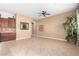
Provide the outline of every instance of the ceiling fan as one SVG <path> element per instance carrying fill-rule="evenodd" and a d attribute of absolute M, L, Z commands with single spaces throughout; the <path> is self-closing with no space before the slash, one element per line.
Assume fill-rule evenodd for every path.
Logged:
<path fill-rule="evenodd" d="M 39 16 L 43 16 L 46 17 L 48 15 L 52 15 L 46 11 L 41 11 L 39 14 Z"/>

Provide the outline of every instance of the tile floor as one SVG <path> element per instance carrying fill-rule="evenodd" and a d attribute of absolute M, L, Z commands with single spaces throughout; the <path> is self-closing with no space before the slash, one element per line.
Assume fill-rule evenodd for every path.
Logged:
<path fill-rule="evenodd" d="M 33 37 L 30 39 L 17 40 L 5 42 L 0 42 L 0 55 L 3 56 L 79 56 L 79 46 L 78 46 L 71 44 L 68 43 L 63 41 L 59 41 L 51 39 L 41 38 L 37 37 Z"/>

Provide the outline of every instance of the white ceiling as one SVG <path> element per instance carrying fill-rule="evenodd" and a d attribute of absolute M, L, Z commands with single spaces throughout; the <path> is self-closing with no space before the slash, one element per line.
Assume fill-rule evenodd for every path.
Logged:
<path fill-rule="evenodd" d="M 40 19 L 45 17 L 41 16 L 37 16 L 39 15 L 37 14 L 43 10 L 45 10 L 49 12 L 50 13 L 51 13 L 50 17 L 51 16 L 61 13 L 69 11 L 75 9 L 77 7 L 77 3 L 25 3 L 27 4 L 23 3 L 12 4 L 8 4 L 4 3 L 6 4 L 0 4 L 0 10 L 3 11 L 9 12 L 15 14 L 16 12 L 20 12 L 25 15 L 28 16 L 30 16 L 34 18 L 35 19 Z"/>

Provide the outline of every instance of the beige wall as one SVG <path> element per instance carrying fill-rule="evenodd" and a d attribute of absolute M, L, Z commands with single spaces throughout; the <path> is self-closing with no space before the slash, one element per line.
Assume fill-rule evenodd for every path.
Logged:
<path fill-rule="evenodd" d="M 77 20 L 78 26 L 77 37 L 77 43 L 79 46 L 79 9 L 76 10 Z"/>
<path fill-rule="evenodd" d="M 79 9 L 77 9 L 76 12 L 78 24 L 78 34 L 79 32 Z"/>
<path fill-rule="evenodd" d="M 66 21 L 66 17 L 71 15 L 75 14 L 75 11 L 71 11 L 57 15 L 49 17 L 42 19 L 37 22 L 37 36 L 47 37 L 50 38 L 54 38 L 60 40 L 65 40 L 66 33 L 63 27 L 63 23 Z M 39 31 L 39 25 L 44 25 L 44 31 L 42 32 L 43 31 Z"/>
<path fill-rule="evenodd" d="M 31 24 L 33 20 L 31 17 L 29 17 L 22 15 L 18 13 L 16 15 L 16 40 L 24 39 L 29 38 L 31 38 L 32 32 L 32 26 L 31 25 L 33 24 Z M 29 23 L 29 30 L 20 30 L 20 22 L 24 22 Z"/>

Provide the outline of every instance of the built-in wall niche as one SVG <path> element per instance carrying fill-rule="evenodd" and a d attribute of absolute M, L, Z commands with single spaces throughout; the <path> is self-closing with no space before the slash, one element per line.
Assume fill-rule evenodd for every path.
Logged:
<path fill-rule="evenodd" d="M 20 30 L 29 30 L 29 23 L 21 22 L 20 23 Z"/>
<path fill-rule="evenodd" d="M 40 32 L 44 31 L 44 25 L 39 25 L 39 31 L 42 31 Z"/>

